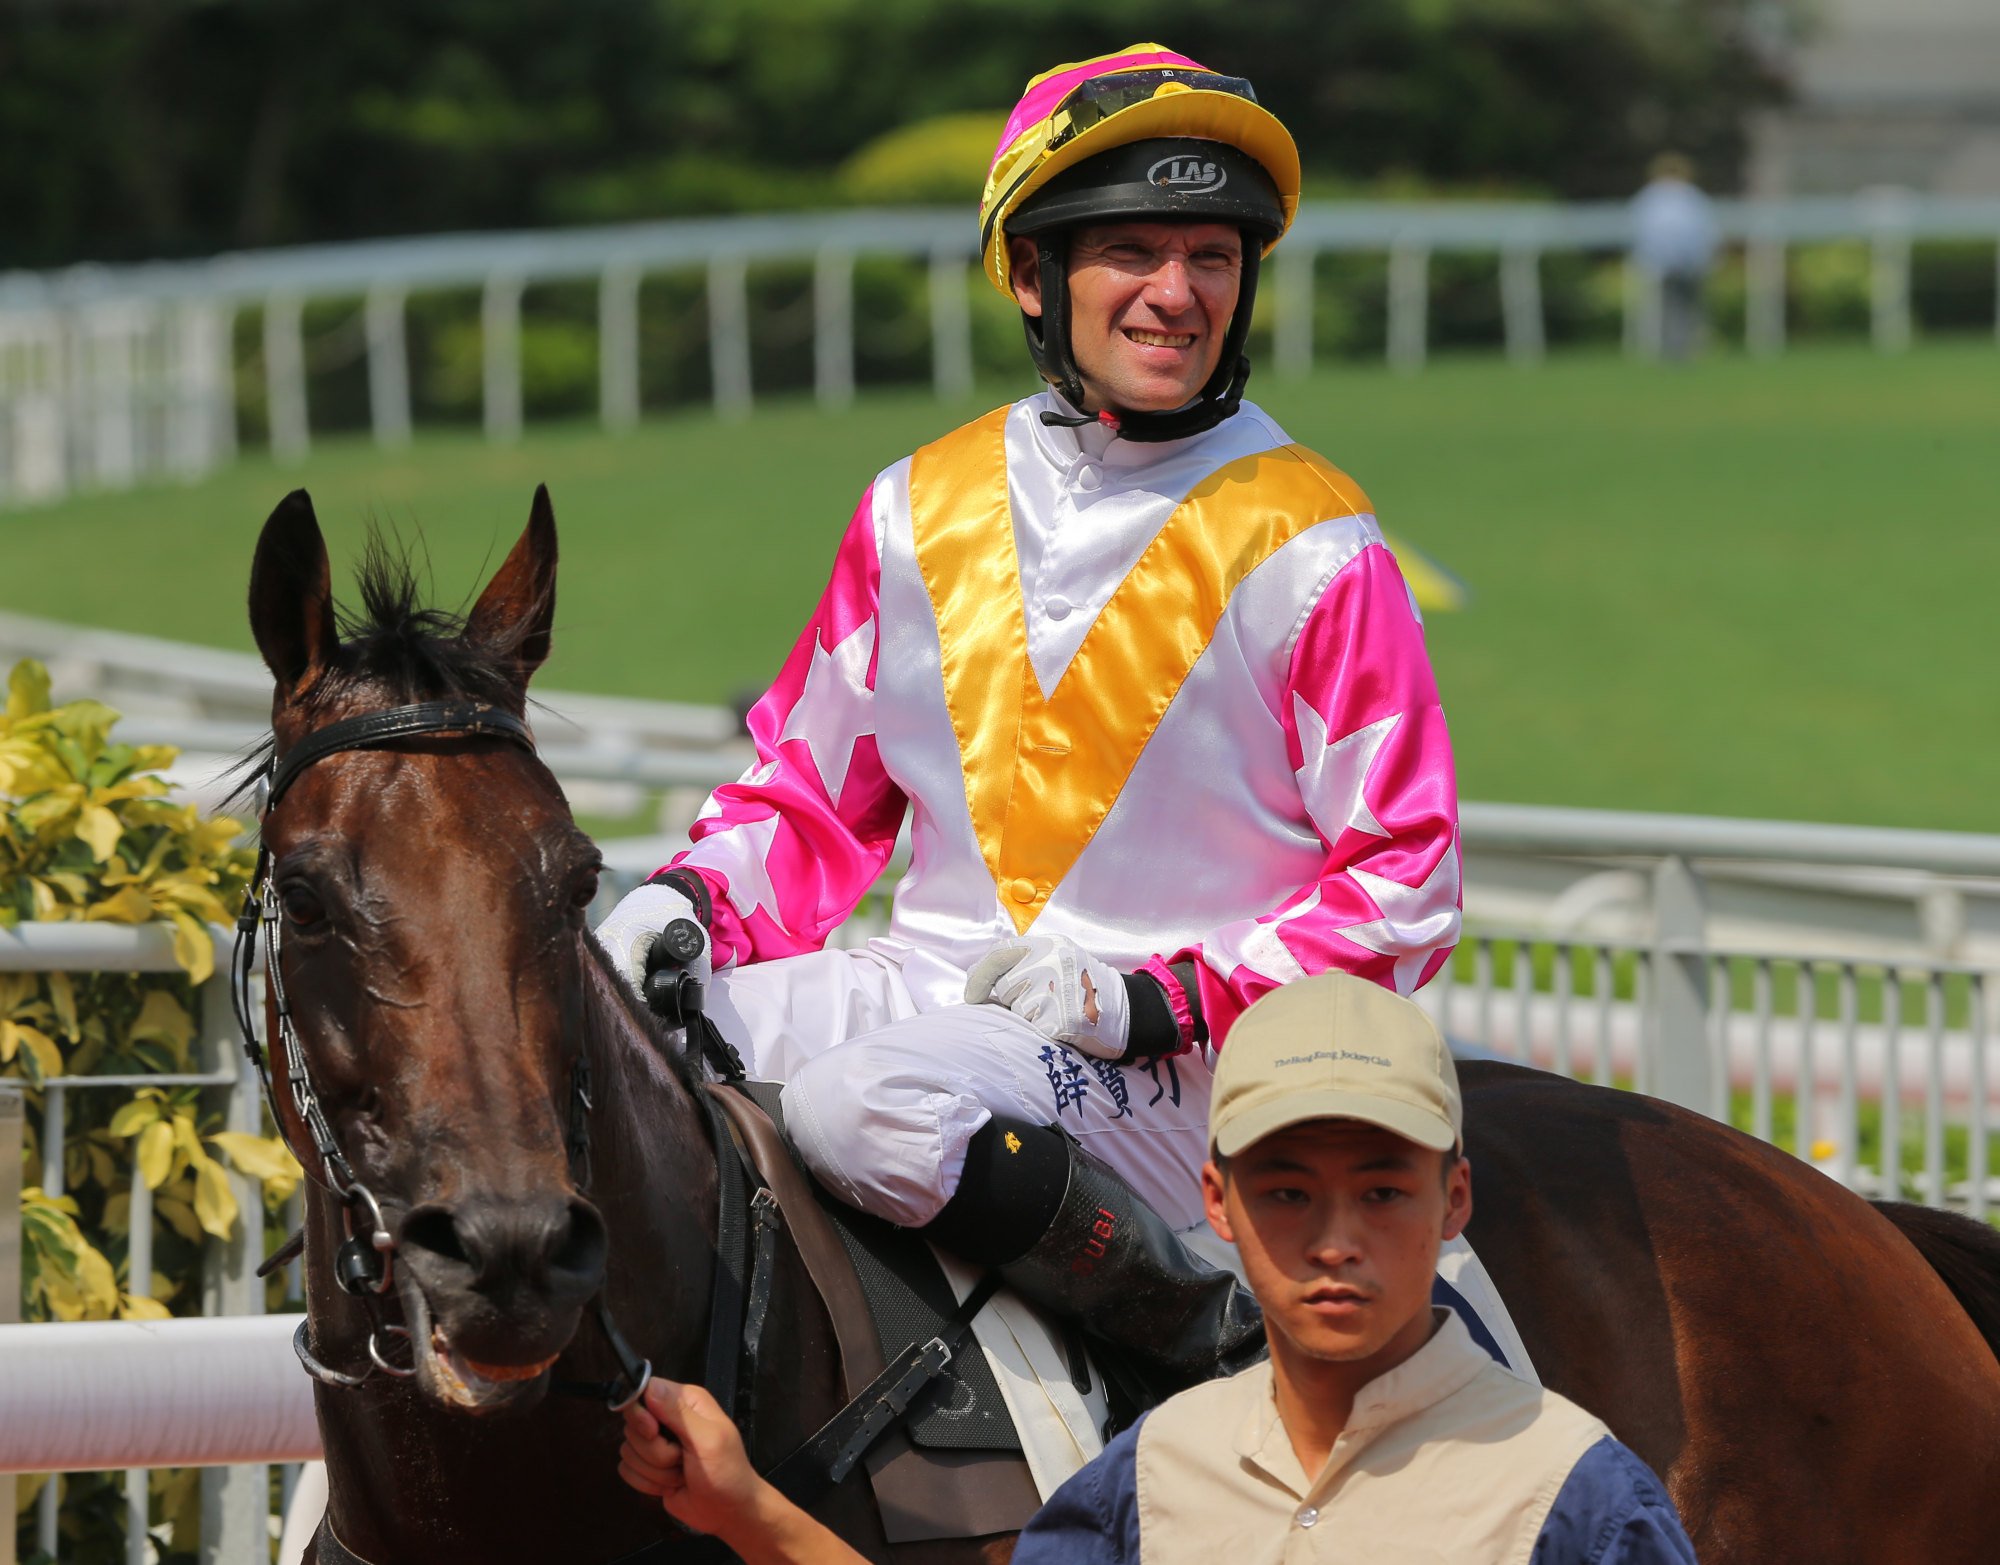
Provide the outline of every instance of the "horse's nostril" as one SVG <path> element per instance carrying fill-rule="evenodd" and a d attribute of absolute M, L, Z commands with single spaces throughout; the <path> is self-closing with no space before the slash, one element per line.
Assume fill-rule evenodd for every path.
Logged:
<path fill-rule="evenodd" d="M 416 1208 L 405 1218 L 399 1242 L 401 1247 L 428 1250 L 443 1260 L 470 1266 L 474 1260 L 465 1245 L 452 1209 L 431 1205 Z"/>
<path fill-rule="evenodd" d="M 595 1207 L 588 1202 L 574 1201 L 568 1204 L 566 1229 L 549 1254 L 550 1270 L 587 1280 L 594 1286 L 603 1270 L 608 1248 L 605 1226 Z"/>

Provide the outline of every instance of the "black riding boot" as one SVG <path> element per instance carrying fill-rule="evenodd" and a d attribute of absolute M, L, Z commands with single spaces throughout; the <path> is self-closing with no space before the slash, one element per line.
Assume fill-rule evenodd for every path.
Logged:
<path fill-rule="evenodd" d="M 1024 1297 L 1059 1314 L 1078 1318 L 1087 1333 L 1101 1337 L 1128 1359 L 1155 1398 L 1248 1367 L 1266 1354 L 1261 1314 L 1255 1299 L 1229 1272 L 1217 1270 L 1193 1254 L 1166 1223 L 1121 1179 L 1054 1128 L 995 1116 L 968 1145 L 965 1173 L 951 1201 L 924 1231 L 926 1238 L 971 1262 L 991 1266 Z"/>

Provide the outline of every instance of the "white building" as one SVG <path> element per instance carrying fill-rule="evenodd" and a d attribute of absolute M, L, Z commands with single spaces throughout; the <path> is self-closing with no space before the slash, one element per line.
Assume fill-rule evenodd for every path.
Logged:
<path fill-rule="evenodd" d="M 1812 33 L 1788 61 L 1797 96 L 1787 109 L 1761 117 L 1754 130 L 1747 184 L 1755 193 L 1797 195 L 1849 193 L 1872 186 L 1895 185 L 1949 195 L 2000 195 L 2000 0 L 1816 0 Z"/>

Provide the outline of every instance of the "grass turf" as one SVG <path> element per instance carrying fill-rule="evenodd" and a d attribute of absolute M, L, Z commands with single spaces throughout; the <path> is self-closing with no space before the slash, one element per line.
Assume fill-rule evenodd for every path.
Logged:
<path fill-rule="evenodd" d="M 1605 356 L 1562 357 L 1529 372 L 1489 359 L 1439 360 L 1418 377 L 1353 366 L 1256 388 L 1277 418 L 1364 483 L 1389 528 L 1458 572 L 1475 593 L 1466 612 L 1433 616 L 1429 635 L 1468 798 L 1991 830 L 2000 789 L 2000 672 L 1989 600 L 2000 571 L 2000 361 L 1990 343 L 1964 341 L 1886 359 L 1857 346 L 1814 346 L 1765 363 L 1724 356 L 1682 369 L 1638 367 Z M 740 425 L 679 413 L 616 437 L 583 425 L 533 429 L 518 448 L 492 449 L 473 432 L 427 433 L 405 453 L 380 453 L 362 439 L 323 440 L 296 470 L 255 455 L 199 485 L 84 497 L 0 516 L 0 607 L 228 646 L 249 645 L 241 599 L 257 525 L 287 487 L 311 488 L 338 562 L 353 557 L 370 516 L 423 536 L 444 601 L 468 593 L 519 532 L 534 482 L 549 481 L 562 531 L 564 563 L 552 686 L 716 700 L 767 680 L 813 602 L 854 501 L 877 468 L 1008 393 L 945 408 L 919 392 L 877 392 L 837 415 L 798 402 L 768 405 Z"/>

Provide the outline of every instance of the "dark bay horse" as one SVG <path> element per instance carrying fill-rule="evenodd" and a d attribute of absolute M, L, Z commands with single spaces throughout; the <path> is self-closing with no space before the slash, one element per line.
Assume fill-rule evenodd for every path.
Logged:
<path fill-rule="evenodd" d="M 305 770 L 265 821 L 289 1006 L 330 1135 L 381 1202 L 395 1260 L 388 1315 L 409 1330 L 416 1375 L 317 1391 L 337 1538 L 373 1565 L 614 1561 L 663 1537 L 660 1513 L 615 1477 L 619 1424 L 600 1404 L 549 1395 L 555 1378 L 612 1379 L 617 1365 L 588 1305 L 600 1295 L 626 1336 L 667 1375 L 699 1378 L 714 1257 L 715 1155 L 689 1073 L 585 929 L 598 860 L 532 753 L 502 738 L 433 733 L 331 755 Z M 1547 1382 L 1598 1414 L 1667 1479 L 1705 1563 L 1991 1561 L 2000 1528 L 2000 1241 L 1978 1225 L 1875 1209 L 1777 1150 L 1666 1105 L 1507 1066 L 1463 1067 L 1477 1208 L 1471 1232 Z M 381 557 L 363 565 L 360 614 L 337 622 L 323 538 L 302 492 L 280 504 L 260 538 L 250 592 L 255 638 L 277 681 L 272 728 L 280 756 L 336 722 L 418 701 L 461 699 L 519 714 L 552 632 L 557 542 L 546 494 L 538 493 L 527 531 L 462 622 L 419 606 L 406 573 Z M 752 1456 L 766 1466 L 824 1421 L 842 1400 L 832 1330 L 788 1242 L 782 1245 Z M 377 1317 L 331 1280 L 344 1207 L 309 1182 L 306 1269 L 312 1349 L 330 1370 L 364 1370 Z M 902 1561 L 1004 1560 L 1008 1539 L 886 1547 L 865 1483 L 852 1479 L 818 1508 L 822 1517 L 871 1556 Z M 296 1113 L 280 1071 L 281 1128 L 315 1174 L 313 1131 Z M 587 1158 L 571 1146 L 578 1062 L 589 1067 Z"/>

